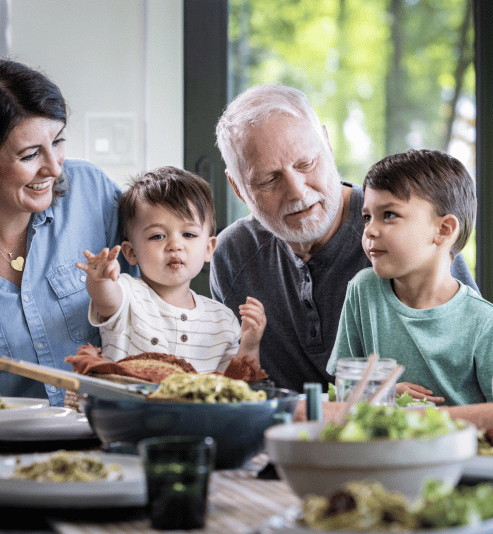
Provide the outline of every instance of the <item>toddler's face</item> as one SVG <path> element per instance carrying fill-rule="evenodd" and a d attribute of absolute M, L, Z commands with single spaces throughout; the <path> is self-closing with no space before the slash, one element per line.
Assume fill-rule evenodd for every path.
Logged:
<path fill-rule="evenodd" d="M 209 235 L 210 227 L 208 222 L 201 224 L 194 207 L 192 211 L 195 216 L 193 220 L 183 219 L 175 213 L 163 206 L 157 206 L 141 202 L 138 206 L 134 223 L 130 233 L 130 241 L 135 260 L 139 266 L 143 280 L 162 297 L 169 288 L 189 288 L 190 281 L 199 274 L 205 262 L 210 261 L 216 245 L 216 238 Z"/>
<path fill-rule="evenodd" d="M 441 218 L 436 215 L 433 205 L 428 201 L 412 195 L 409 201 L 399 199 L 388 191 L 372 189 L 367 187 L 365 191 L 364 204 L 362 212 L 365 223 L 362 244 L 366 254 L 372 263 L 375 273 L 382 278 L 393 279 L 407 277 L 417 273 L 425 273 L 436 266 L 436 260 L 437 249 L 435 240 L 439 234 L 440 222 Z"/>

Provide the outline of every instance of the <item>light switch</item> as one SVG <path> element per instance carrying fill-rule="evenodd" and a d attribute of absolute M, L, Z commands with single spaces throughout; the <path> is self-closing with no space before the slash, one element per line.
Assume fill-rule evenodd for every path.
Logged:
<path fill-rule="evenodd" d="M 87 113 L 85 117 L 85 158 L 98 164 L 127 164 L 134 165 L 137 161 L 137 119 L 135 114 L 91 113 Z"/>

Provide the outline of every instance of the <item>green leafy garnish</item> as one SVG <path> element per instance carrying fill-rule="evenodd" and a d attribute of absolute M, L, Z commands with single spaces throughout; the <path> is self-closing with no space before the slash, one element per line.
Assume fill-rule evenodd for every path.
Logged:
<path fill-rule="evenodd" d="M 416 438 L 433 438 L 463 428 L 465 424 L 461 421 L 452 419 L 448 413 L 434 408 L 426 408 L 422 411 L 410 411 L 388 406 L 374 406 L 362 401 L 354 406 L 344 426 L 333 423 L 326 424 L 318 439 L 325 441 L 367 441 L 377 439 L 388 439 L 392 440 Z"/>

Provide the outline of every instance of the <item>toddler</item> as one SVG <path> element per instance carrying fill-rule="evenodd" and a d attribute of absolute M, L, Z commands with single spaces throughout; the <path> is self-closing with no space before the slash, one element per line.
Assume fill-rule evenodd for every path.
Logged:
<path fill-rule="evenodd" d="M 209 185 L 202 178 L 186 171 L 172 167 L 162 167 L 135 179 L 119 201 L 119 218 L 125 241 L 110 250 L 104 249 L 96 255 L 88 251 L 83 251 L 88 263 L 81 262 L 75 265 L 87 273 L 87 289 L 91 298 L 89 317 L 91 324 L 100 328 L 103 354 L 110 360 L 117 361 L 127 356 L 150 352 L 170 354 L 188 361 L 199 373 L 224 372 L 233 357 L 243 358 L 259 368 L 259 344 L 266 325 L 266 320 L 262 303 L 248 296 L 246 303 L 240 306 L 241 327 L 233 312 L 221 303 L 195 293 L 190 287 L 191 280 L 199 274 L 205 262 L 209 262 L 216 247 L 214 206 Z M 117 257 L 121 249 L 128 263 L 139 266 L 141 277 L 137 278 L 121 273 Z"/>

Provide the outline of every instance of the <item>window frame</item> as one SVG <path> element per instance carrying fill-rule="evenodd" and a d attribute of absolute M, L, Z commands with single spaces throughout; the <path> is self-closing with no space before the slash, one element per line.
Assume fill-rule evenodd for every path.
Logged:
<path fill-rule="evenodd" d="M 201 175 L 209 181 L 213 189 L 219 230 L 227 226 L 228 200 L 227 190 L 229 186 L 224 175 L 224 164 L 215 143 L 215 125 L 224 108 L 231 98 L 228 92 L 228 62 L 227 58 L 228 44 L 228 0 L 184 0 L 184 26 L 185 104 L 184 159 L 186 168 Z M 484 298 L 493 302 L 493 234 L 487 230 L 493 227 L 493 211 L 490 207 L 493 201 L 493 94 L 488 86 L 488 81 L 493 79 L 493 62 L 489 51 L 493 49 L 493 12 L 484 0 L 472 0 L 474 9 L 476 63 L 476 176 L 478 196 L 478 209 L 476 246 L 476 281 Z"/>

